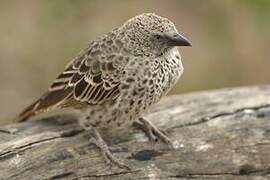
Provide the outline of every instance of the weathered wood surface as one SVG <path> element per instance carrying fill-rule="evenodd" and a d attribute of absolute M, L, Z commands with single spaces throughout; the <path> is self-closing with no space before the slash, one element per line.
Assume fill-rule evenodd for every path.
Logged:
<path fill-rule="evenodd" d="M 270 86 L 261 86 L 257 87 L 248 87 L 202 92 L 176 96 L 170 96 L 159 103 L 148 117 L 153 122 L 159 126 L 167 129 L 170 137 L 179 142 L 179 149 L 171 150 L 162 144 L 151 144 L 140 130 L 131 129 L 126 133 L 105 138 L 115 147 L 122 147 L 122 149 L 113 153 L 132 167 L 131 171 L 122 170 L 115 167 L 108 167 L 95 147 L 89 144 L 84 132 L 76 124 L 71 117 L 56 117 L 57 121 L 52 119 L 28 122 L 20 124 L 13 124 L 1 127 L 0 136 L 0 179 L 18 179 L 22 180 L 37 179 L 235 179 L 239 180 L 246 179 L 270 179 Z M 6 130 L 13 132 L 13 134 L 9 134 Z M 65 124 L 61 122 L 65 119 Z"/>

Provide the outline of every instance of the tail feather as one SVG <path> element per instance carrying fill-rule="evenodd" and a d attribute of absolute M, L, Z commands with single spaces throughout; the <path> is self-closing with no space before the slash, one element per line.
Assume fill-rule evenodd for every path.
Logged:
<path fill-rule="evenodd" d="M 23 122 L 27 120 L 31 117 L 35 115 L 36 113 L 35 108 L 33 108 L 37 105 L 38 101 L 29 106 L 20 113 L 18 117 L 14 119 L 14 122 Z"/>
<path fill-rule="evenodd" d="M 64 100 L 71 96 L 72 95 L 71 90 L 72 89 L 65 89 L 67 90 L 51 91 L 53 92 L 49 91 L 47 92 L 36 101 L 22 111 L 17 118 L 14 119 L 14 122 L 22 122 L 27 120 L 31 117 L 42 112 L 47 112 L 54 109 L 55 105 L 56 106 Z"/>

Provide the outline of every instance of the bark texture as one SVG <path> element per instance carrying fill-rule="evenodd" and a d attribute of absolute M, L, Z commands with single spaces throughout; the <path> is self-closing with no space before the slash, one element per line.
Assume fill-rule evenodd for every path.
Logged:
<path fill-rule="evenodd" d="M 246 179 L 270 179 L 270 86 L 257 86 L 218 90 L 170 96 L 160 102 L 147 117 L 156 125 L 165 129 L 179 148 L 174 150 L 168 149 L 166 145 L 159 143 L 154 144 L 149 142 L 142 132 L 134 128 L 117 134 L 104 134 L 104 137 L 112 147 L 121 147 L 113 151 L 115 155 L 125 161 L 133 170 L 129 171 L 107 166 L 96 147 L 88 144 L 88 138 L 84 131 L 78 126 L 74 117 L 70 116 L 61 116 L 18 124 L 12 124 L 0 127 L 0 179 L 22 180 L 37 179 L 137 179 L 235 179 L 239 180 Z"/>

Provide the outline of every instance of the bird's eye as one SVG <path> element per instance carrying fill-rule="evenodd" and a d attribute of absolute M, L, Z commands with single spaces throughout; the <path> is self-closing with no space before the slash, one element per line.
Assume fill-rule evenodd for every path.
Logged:
<path fill-rule="evenodd" d="M 156 35 L 156 39 L 158 40 L 162 38 L 161 37 L 160 35 Z"/>

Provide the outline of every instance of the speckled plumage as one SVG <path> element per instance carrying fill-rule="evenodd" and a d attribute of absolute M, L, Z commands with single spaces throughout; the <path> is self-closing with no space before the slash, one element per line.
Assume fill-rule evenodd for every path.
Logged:
<path fill-rule="evenodd" d="M 152 105 L 160 100 L 176 83 L 183 72 L 183 68 L 179 52 L 175 46 L 181 45 L 186 46 L 190 45 L 183 37 L 179 35 L 173 23 L 167 19 L 153 14 L 149 13 L 137 16 L 129 20 L 120 27 L 100 37 L 94 41 L 73 60 L 67 65 L 65 69 L 54 81 L 47 92 L 37 101 L 23 112 L 19 118 L 19 122 L 25 120 L 30 116 L 40 113 L 62 108 L 71 107 L 79 109 L 85 114 L 79 121 L 82 127 L 86 129 L 94 127 L 98 129 L 112 129 L 125 128 L 130 125 L 144 114 Z"/>
<path fill-rule="evenodd" d="M 179 58 L 179 54 L 176 49 L 172 49 L 163 56 L 157 57 L 150 55 L 146 60 L 142 57 L 126 56 L 122 56 L 128 61 L 123 63 L 125 67 L 120 66 L 120 76 L 116 78 L 119 83 L 117 97 L 112 101 L 107 101 L 101 104 L 97 104 L 91 108 L 86 108 L 86 118 L 81 120 L 82 126 L 91 126 L 103 128 L 109 128 L 114 127 L 116 131 L 119 128 L 125 128 L 126 125 L 129 125 L 139 117 L 163 96 L 167 93 L 170 88 L 175 84 L 183 71 L 183 67 Z"/>
<path fill-rule="evenodd" d="M 50 88 L 51 91 L 70 87 L 74 88 L 71 101 L 75 100 L 81 102 L 85 102 L 86 118 L 82 118 L 80 123 L 84 127 L 95 126 L 93 127 L 111 128 L 111 126 L 122 129 L 125 125 L 129 125 L 153 104 L 159 100 L 175 83 L 182 73 L 183 69 L 177 48 L 164 49 L 163 44 L 155 43 L 156 38 L 143 33 L 147 30 L 157 31 L 159 33 L 166 31 L 174 30 L 175 28 L 171 22 L 164 18 L 160 20 L 160 17 L 153 14 L 149 14 L 136 17 L 130 20 L 120 28 L 114 30 L 95 41 L 72 62 L 64 73 L 75 70 L 77 73 L 69 78 L 64 79 L 65 85 L 59 84 L 59 78 L 55 80 L 54 84 Z M 146 28 L 144 23 L 149 23 L 149 18 L 151 18 L 150 24 Z M 68 98 L 63 104 L 70 103 Z M 155 38 L 150 42 L 149 38 Z"/>

